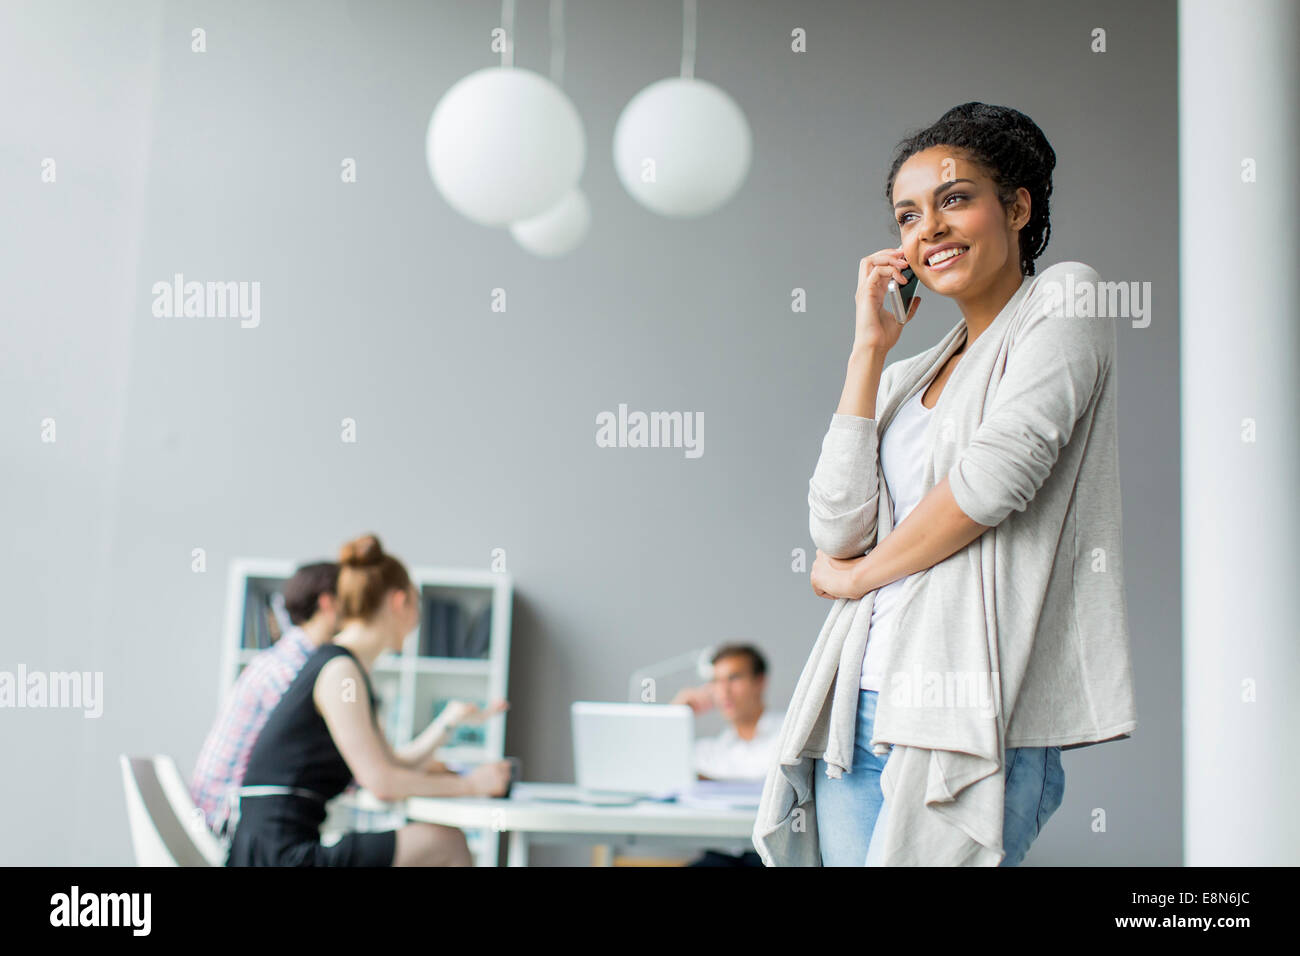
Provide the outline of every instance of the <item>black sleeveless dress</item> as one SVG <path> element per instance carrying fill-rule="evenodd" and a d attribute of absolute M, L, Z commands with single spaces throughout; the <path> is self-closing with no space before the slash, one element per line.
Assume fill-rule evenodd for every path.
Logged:
<path fill-rule="evenodd" d="M 316 680 L 325 663 L 341 655 L 355 656 L 344 647 L 327 643 L 314 651 L 269 716 L 250 753 L 242 787 L 273 786 L 295 788 L 296 794 L 240 795 L 239 818 L 226 862 L 227 866 L 391 866 L 394 856 L 397 832 L 349 832 L 331 847 L 320 844 L 320 826 L 326 817 L 325 802 L 339 795 L 353 778 L 312 698 Z M 372 701 L 372 719 L 376 719 L 377 702 L 364 667 L 357 660 Z"/>

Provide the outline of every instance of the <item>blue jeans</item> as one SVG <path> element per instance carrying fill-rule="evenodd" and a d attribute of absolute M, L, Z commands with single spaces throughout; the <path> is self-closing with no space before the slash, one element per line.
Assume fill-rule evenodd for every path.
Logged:
<path fill-rule="evenodd" d="M 870 749 L 878 692 L 861 690 L 859 697 L 852 772 L 835 779 L 826 778 L 827 763 L 819 758 L 815 762 L 813 783 L 821 857 L 825 866 L 866 866 L 871 838 L 884 804 L 880 776 L 889 754 L 876 756 Z M 1003 842 L 1005 854 L 1001 866 L 1017 866 L 1024 858 L 1032 842 L 1063 800 L 1065 783 L 1059 747 L 1009 749 L 1005 753 L 1006 785 Z"/>

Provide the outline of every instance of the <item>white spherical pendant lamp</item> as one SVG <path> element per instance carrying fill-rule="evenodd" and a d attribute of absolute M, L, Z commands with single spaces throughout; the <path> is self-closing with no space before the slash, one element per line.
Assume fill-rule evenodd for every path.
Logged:
<path fill-rule="evenodd" d="M 520 246 L 542 258 L 556 258 L 566 255 L 580 244 L 587 233 L 591 218 L 590 207 L 584 193 L 576 187 L 568 193 L 555 206 L 538 216 L 511 224 L 510 231 Z"/>
<path fill-rule="evenodd" d="M 675 217 L 697 217 L 712 212 L 728 201 L 743 183 L 751 163 L 752 135 L 743 111 L 729 94 L 711 83 L 692 78 L 672 77 L 655 82 L 635 95 L 625 107 L 616 124 L 613 146 L 615 168 L 626 190 L 640 203 L 658 214 Z"/>
<path fill-rule="evenodd" d="M 501 226 L 536 216 L 554 207 L 579 181 L 585 164 L 586 142 L 581 120 L 569 97 L 552 81 L 530 70 L 501 66 L 482 69 L 461 79 L 444 94 L 433 111 L 427 132 L 426 155 L 432 180 L 449 205 L 468 218 L 485 226 Z"/>

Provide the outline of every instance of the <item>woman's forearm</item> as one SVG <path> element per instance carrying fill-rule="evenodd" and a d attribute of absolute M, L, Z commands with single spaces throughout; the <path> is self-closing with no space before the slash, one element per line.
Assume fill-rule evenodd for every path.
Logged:
<path fill-rule="evenodd" d="M 855 345 L 850 354 L 843 391 L 836 413 L 870 419 L 876 416 L 876 400 L 886 357 L 886 352 Z"/>
<path fill-rule="evenodd" d="M 457 773 L 428 773 L 402 766 L 390 766 L 382 771 L 374 786 L 366 787 L 379 799 L 386 802 L 396 801 L 411 797 L 440 797 L 465 796 L 471 793 L 468 781 Z"/>
<path fill-rule="evenodd" d="M 856 563 L 853 569 L 856 592 L 864 594 L 911 574 L 929 568 L 954 554 L 976 539 L 990 527 L 975 522 L 960 509 L 953 496 L 946 475 L 921 500 L 900 524 L 877 543 L 876 547 Z"/>
<path fill-rule="evenodd" d="M 419 768 L 428 762 L 438 748 L 444 745 L 450 736 L 450 729 L 442 719 L 435 719 L 423 732 L 410 742 L 394 749 L 394 756 L 401 764 L 411 768 Z"/>

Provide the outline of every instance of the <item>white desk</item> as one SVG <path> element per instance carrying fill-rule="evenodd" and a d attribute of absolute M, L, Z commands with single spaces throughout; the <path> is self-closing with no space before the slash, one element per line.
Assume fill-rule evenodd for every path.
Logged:
<path fill-rule="evenodd" d="M 410 798 L 405 802 L 408 819 L 467 829 L 478 828 L 509 832 L 508 866 L 527 866 L 528 841 L 605 843 L 672 845 L 698 849 L 753 849 L 751 839 L 756 816 L 756 808 L 702 808 L 647 800 L 627 806 L 594 806 L 580 803 L 530 799 L 528 783 L 515 783 L 510 798 Z M 548 792 L 557 786 L 546 784 Z"/>

